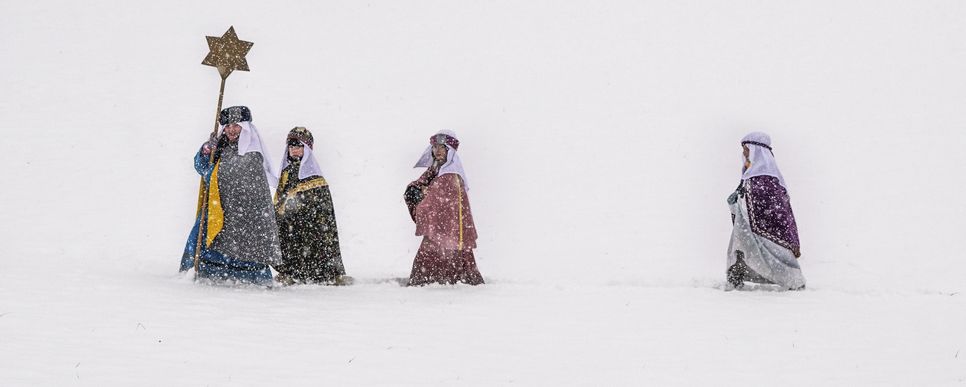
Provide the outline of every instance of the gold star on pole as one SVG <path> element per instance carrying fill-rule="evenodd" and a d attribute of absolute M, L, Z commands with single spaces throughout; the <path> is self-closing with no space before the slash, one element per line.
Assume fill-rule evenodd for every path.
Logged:
<path fill-rule="evenodd" d="M 210 51 L 201 64 L 217 67 L 222 78 L 223 79 L 227 78 L 234 70 L 250 71 L 245 56 L 254 44 L 251 42 L 239 40 L 232 25 L 222 37 L 206 36 Z"/>

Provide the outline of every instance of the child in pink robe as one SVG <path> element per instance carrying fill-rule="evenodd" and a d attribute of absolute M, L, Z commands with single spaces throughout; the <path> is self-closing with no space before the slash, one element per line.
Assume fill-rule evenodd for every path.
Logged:
<path fill-rule="evenodd" d="M 460 282 L 473 285 L 483 284 L 484 280 L 477 267 L 473 252 L 476 247 L 477 234 L 469 203 L 465 176 L 460 159 L 456 154 L 459 142 L 451 131 L 443 131 L 430 138 L 430 146 L 415 166 L 428 168 L 421 176 L 407 187 L 405 198 L 416 227 L 416 235 L 424 237 L 414 261 L 409 285 L 424 285 L 430 283 L 453 284 Z"/>

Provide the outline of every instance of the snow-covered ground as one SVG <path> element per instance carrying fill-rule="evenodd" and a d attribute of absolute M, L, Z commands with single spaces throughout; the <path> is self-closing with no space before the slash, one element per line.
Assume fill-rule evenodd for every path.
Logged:
<path fill-rule="evenodd" d="M 544 286 L 496 281 L 483 287 L 400 288 L 394 284 L 365 284 L 342 288 L 304 287 L 270 290 L 205 287 L 172 278 L 163 265 L 146 265 L 138 269 L 67 270 L 53 283 L 4 275 L 4 289 L 14 289 L 15 303 L 4 302 L 2 323 L 3 385 L 196 385 L 200 386 L 271 385 L 572 385 L 957 385 L 966 382 L 966 347 L 962 342 L 966 310 L 962 295 L 914 293 L 907 294 L 813 290 L 793 294 L 773 292 L 726 292 L 708 287 L 675 287 L 634 284 Z"/>
<path fill-rule="evenodd" d="M 12 385 L 486 385 L 751 385 L 966 385 L 966 255 L 960 245 L 966 230 L 966 23 L 966 3 L 955 1 L 624 2 L 389 1 L 274 4 L 242 0 L 230 2 L 21 2 L 0 4 L 0 178 L 0 386 Z M 215 69 L 199 65 L 207 51 L 204 35 L 221 35 L 229 24 L 255 45 L 248 57 L 253 72 L 235 72 L 228 81 L 225 105 L 247 104 L 276 161 L 290 127 L 304 125 L 315 132 L 317 154 L 333 190 L 346 268 L 360 283 L 346 288 L 296 287 L 269 290 L 198 285 L 175 272 L 195 208 L 197 181 L 189 160 L 210 130 L 218 83 Z M 798 217 L 808 289 L 802 292 L 722 292 L 730 219 L 724 199 L 738 182 L 740 136 L 753 129 L 770 132 Z M 400 288 L 388 280 L 407 276 L 418 242 L 400 196 L 430 135 L 443 127 L 458 132 L 480 239 L 476 258 L 489 283 L 481 287 Z"/>

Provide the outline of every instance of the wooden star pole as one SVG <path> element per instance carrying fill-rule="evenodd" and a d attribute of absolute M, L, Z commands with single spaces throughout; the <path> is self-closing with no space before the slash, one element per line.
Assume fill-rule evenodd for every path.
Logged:
<path fill-rule="evenodd" d="M 226 81 L 229 75 L 235 70 L 244 71 L 250 71 L 245 57 L 254 43 L 240 40 L 235 32 L 234 27 L 230 27 L 221 37 L 206 36 L 209 52 L 202 62 L 203 65 L 217 67 L 221 79 L 218 100 L 214 118 L 214 127 L 211 136 L 217 136 L 219 125 L 219 116 L 221 112 Z M 206 219 L 208 206 L 208 186 L 205 182 L 204 176 L 202 176 L 199 191 L 199 197 L 198 212 L 202 219 Z M 199 226 L 194 257 L 194 268 L 197 275 L 199 269 L 200 255 L 202 243 L 202 226 L 204 222 L 199 221 Z M 212 149 L 209 155 L 209 164 L 213 163 L 217 149 Z"/>

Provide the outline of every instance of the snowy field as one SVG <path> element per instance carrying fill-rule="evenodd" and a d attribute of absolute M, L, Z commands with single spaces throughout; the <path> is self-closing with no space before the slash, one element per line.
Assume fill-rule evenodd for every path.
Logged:
<path fill-rule="evenodd" d="M 0 6 L 0 177 L 0 386 L 497 385 L 966 385 L 966 201 L 966 3 L 959 1 L 600 1 L 352 1 L 279 4 L 241 0 L 230 2 L 3 2 Z M 190 159 L 211 128 L 219 83 L 216 70 L 199 64 L 208 50 L 204 35 L 220 36 L 231 25 L 254 46 L 248 57 L 252 72 L 235 72 L 227 82 L 225 106 L 247 104 L 277 163 L 289 128 L 305 125 L 316 134 L 316 152 L 334 196 L 346 269 L 359 283 L 349 287 L 240 288 L 199 285 L 176 271 L 194 213 L 198 181 Z M 754 129 L 770 132 L 798 220 L 808 290 L 722 292 L 730 219 L 724 199 L 739 182 L 741 136 Z M 411 168 L 433 133 L 446 127 L 458 133 L 480 240 L 476 255 L 487 286 L 401 288 L 391 280 L 407 276 L 419 242 L 402 199 L 403 187 L 420 173 Z"/>

